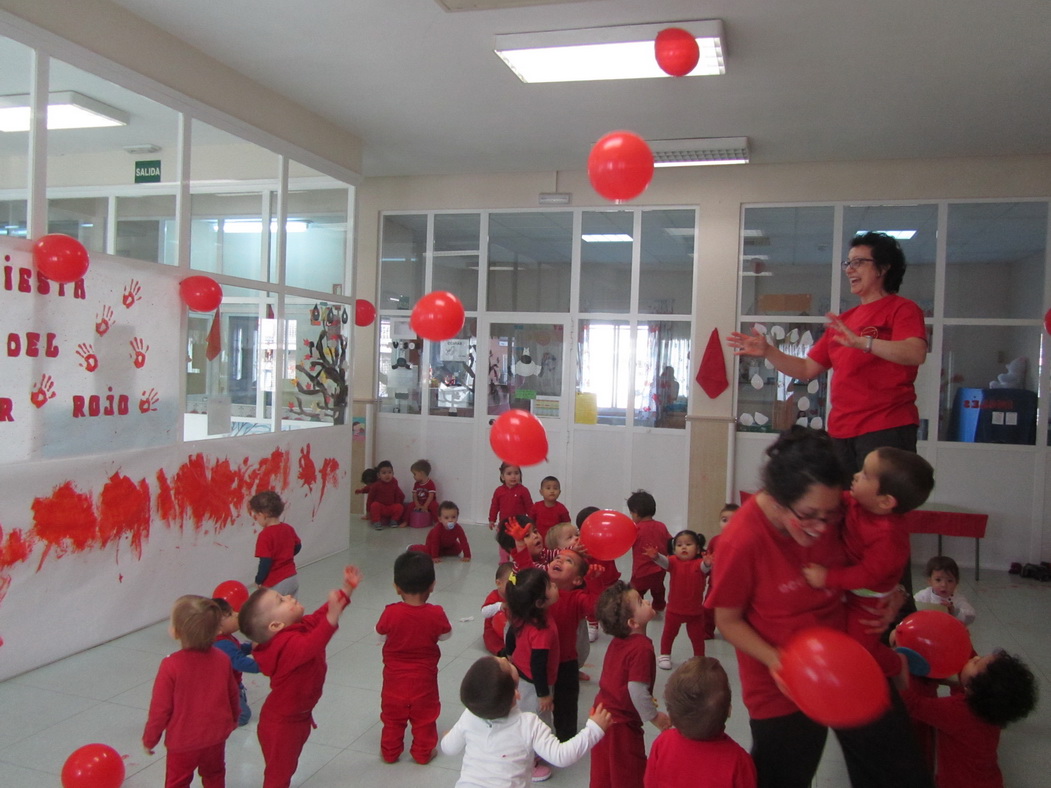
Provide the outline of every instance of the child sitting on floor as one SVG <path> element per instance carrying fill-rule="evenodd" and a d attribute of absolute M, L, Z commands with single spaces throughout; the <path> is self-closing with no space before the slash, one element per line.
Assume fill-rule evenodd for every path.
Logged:
<path fill-rule="evenodd" d="M 925 570 L 928 587 L 915 594 L 915 601 L 919 603 L 940 605 L 944 610 L 968 627 L 975 619 L 976 615 L 975 610 L 964 596 L 956 592 L 960 574 L 957 563 L 951 558 L 946 556 L 934 556 L 927 562 Z"/>
<path fill-rule="evenodd" d="M 426 544 L 411 545 L 408 549 L 423 552 L 429 555 L 435 563 L 441 562 L 442 557 L 462 556 L 460 560 L 467 562 L 471 560 L 471 551 L 465 532 L 458 522 L 459 510 L 458 506 L 452 501 L 443 501 L 439 508 L 438 520 L 428 533 Z"/>

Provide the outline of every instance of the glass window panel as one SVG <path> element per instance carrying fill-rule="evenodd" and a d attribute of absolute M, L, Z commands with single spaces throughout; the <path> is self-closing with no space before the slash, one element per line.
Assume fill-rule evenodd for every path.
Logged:
<path fill-rule="evenodd" d="M 463 214 L 443 214 L 439 213 L 434 216 L 434 252 L 470 252 L 476 254 L 480 252 L 480 214 L 475 213 Z"/>
<path fill-rule="evenodd" d="M 423 341 L 414 333 L 409 325 L 409 315 L 380 318 L 378 395 L 381 412 L 421 414 L 421 388 L 420 369 L 422 358 Z"/>
<path fill-rule="evenodd" d="M 975 204 L 949 204 L 948 209 L 945 310 L 946 317 L 975 318 L 1036 318 L 1042 316 L 1043 295 L 1045 276 L 1048 211 L 1046 202 L 999 202 Z"/>
<path fill-rule="evenodd" d="M 424 284 L 427 232 L 427 216 L 420 214 L 407 215 L 384 215 L 382 221 L 380 259 L 380 301 L 377 307 L 381 310 L 410 310 L 424 293 Z"/>
<path fill-rule="evenodd" d="M 690 388 L 689 381 L 693 378 L 690 371 L 691 325 L 690 321 L 656 321 L 639 324 L 636 361 L 635 392 L 635 425 L 684 430 Z"/>
<path fill-rule="evenodd" d="M 353 315 L 353 306 L 343 302 L 286 297 L 286 333 L 281 362 L 279 388 L 283 410 L 283 429 L 345 424 L 349 390 L 347 375 L 349 365 L 348 346 L 349 328 Z M 272 330 L 276 338 L 277 325 Z"/>
<path fill-rule="evenodd" d="M 433 415 L 473 417 L 478 352 L 477 341 L 477 319 L 467 318 L 463 327 L 456 337 L 449 340 L 429 343 L 429 412 Z"/>
<path fill-rule="evenodd" d="M 468 255 L 436 253 L 432 257 L 432 290 L 453 292 L 461 301 L 465 310 L 476 311 L 478 307 L 478 276 L 479 260 L 478 255 Z"/>
<path fill-rule="evenodd" d="M 741 314 L 762 315 L 823 316 L 831 309 L 831 272 L 833 263 L 834 211 L 831 206 L 809 206 L 805 207 L 758 207 L 745 209 L 741 267 Z"/>
<path fill-rule="evenodd" d="M 629 321 L 583 320 L 579 322 L 578 341 L 578 359 L 575 420 L 580 423 L 624 425 L 630 401 L 633 375 L 631 363 L 633 332 Z"/>
<path fill-rule="evenodd" d="M 116 241 L 115 254 L 122 257 L 173 265 L 177 265 L 177 235 L 175 227 L 176 207 L 176 195 L 146 195 L 133 197 L 116 197 Z"/>
<path fill-rule="evenodd" d="M 897 237 L 904 253 L 907 266 L 899 294 L 916 302 L 928 317 L 933 317 L 935 284 L 935 263 L 937 248 L 938 205 L 934 204 L 896 206 L 879 205 L 869 206 L 845 206 L 843 214 L 843 241 L 839 261 L 847 258 L 851 241 L 857 234 L 869 231 L 885 232 Z M 850 293 L 844 274 L 840 273 L 844 278 L 841 293 L 841 311 L 857 306 L 857 298 Z M 913 232 L 911 239 L 897 236 Z"/>
<path fill-rule="evenodd" d="M 827 387 L 827 372 L 806 384 L 778 372 L 765 360 L 741 355 L 738 359 L 738 430 L 754 432 L 779 432 L 797 423 L 816 428 L 824 428 Z M 820 324 L 768 321 L 762 324 L 749 322 L 742 323 L 740 332 L 750 334 L 756 325 L 766 333 L 769 341 L 776 345 L 782 352 L 802 357 L 806 355 L 825 330 L 825 326 Z"/>
<path fill-rule="evenodd" d="M 48 203 L 48 233 L 62 233 L 78 239 L 88 251 L 104 252 L 109 203 L 108 199 L 103 197 L 84 198 L 49 198 Z"/>
<path fill-rule="evenodd" d="M 569 312 L 570 303 L 570 280 L 573 238 L 573 212 L 538 212 L 492 213 L 489 218 L 487 309 L 493 311 Z"/>
<path fill-rule="evenodd" d="M 639 313 L 691 315 L 692 306 L 696 212 L 692 210 L 650 210 L 642 212 L 642 221 L 639 292 Z"/>
<path fill-rule="evenodd" d="M 5 199 L 0 202 L 0 236 L 26 237 L 29 165 L 29 133 L 0 133 L 0 188 L 5 194 Z M 0 75 L 3 95 L 29 95 L 31 83 L 31 60 L 29 48 L 0 36 Z"/>
<path fill-rule="evenodd" d="M 495 416 L 513 408 L 535 412 L 539 415 L 551 415 L 551 410 L 558 408 L 557 400 L 562 396 L 563 346 L 564 328 L 559 324 L 491 324 L 488 353 L 488 415 Z"/>
<path fill-rule="evenodd" d="M 634 211 L 586 211 L 582 213 L 581 238 L 580 312 L 603 312 L 626 313 L 630 310 L 634 215 Z"/>
<path fill-rule="evenodd" d="M 295 189 L 290 180 L 287 204 L 285 284 L 291 286 L 331 293 L 341 292 L 345 284 L 349 194 L 346 187 L 334 189 Z"/>

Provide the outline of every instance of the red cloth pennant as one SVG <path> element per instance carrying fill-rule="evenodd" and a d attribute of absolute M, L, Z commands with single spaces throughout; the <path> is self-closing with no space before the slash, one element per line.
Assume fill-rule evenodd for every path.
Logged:
<path fill-rule="evenodd" d="M 717 328 L 714 328 L 710 336 L 696 377 L 697 382 L 709 397 L 714 399 L 726 390 L 729 386 L 723 352 Z"/>
<path fill-rule="evenodd" d="M 217 311 L 214 316 L 212 324 L 207 337 L 206 357 L 209 361 L 213 360 L 219 356 L 222 350 L 219 312 Z"/>

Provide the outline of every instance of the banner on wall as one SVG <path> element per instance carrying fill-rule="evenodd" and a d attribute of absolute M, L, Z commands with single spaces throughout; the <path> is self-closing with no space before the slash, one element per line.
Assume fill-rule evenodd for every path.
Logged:
<path fill-rule="evenodd" d="M 57 284 L 37 273 L 28 243 L 0 238 L 3 259 L 0 306 L 4 343 L 4 374 L 0 380 L 0 434 L 7 462 L 65 457 L 171 444 L 177 437 L 181 364 L 179 346 L 181 307 L 176 279 L 162 267 L 129 263 L 97 254 L 84 278 L 69 284 Z"/>

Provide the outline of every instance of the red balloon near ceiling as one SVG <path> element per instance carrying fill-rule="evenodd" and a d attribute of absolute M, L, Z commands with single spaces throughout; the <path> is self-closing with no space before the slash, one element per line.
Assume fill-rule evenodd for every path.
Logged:
<path fill-rule="evenodd" d="M 59 283 L 72 283 L 82 278 L 88 270 L 90 261 L 87 250 L 79 240 L 63 234 L 48 234 L 37 240 L 33 246 L 33 257 L 37 270 L 50 280 Z"/>
<path fill-rule="evenodd" d="M 684 29 L 672 27 L 659 32 L 655 40 L 655 57 L 658 64 L 663 71 L 671 76 L 680 77 L 689 74 L 696 66 L 699 60 L 699 47 L 695 37 Z"/>
<path fill-rule="evenodd" d="M 460 300 L 453 293 L 445 291 L 434 291 L 423 296 L 413 308 L 410 319 L 410 326 L 418 336 L 434 341 L 440 341 L 452 338 L 462 329 L 465 319 L 464 308 Z"/>
<path fill-rule="evenodd" d="M 357 299 L 355 302 L 355 325 L 361 327 L 370 325 L 374 320 L 376 316 L 376 308 L 370 301 L 363 299 Z"/>
<path fill-rule="evenodd" d="M 234 611 L 238 612 L 249 596 L 248 588 L 241 582 L 234 580 L 228 580 L 217 585 L 212 594 L 212 598 L 220 598 L 226 600 Z"/>
<path fill-rule="evenodd" d="M 221 286 L 214 280 L 207 276 L 195 275 L 182 280 L 179 285 L 181 298 L 193 311 L 202 312 L 212 312 L 221 305 L 223 294 Z"/>
<path fill-rule="evenodd" d="M 852 728 L 872 722 L 884 713 L 890 706 L 887 684 L 882 672 L 872 655 L 858 642 L 845 633 L 825 627 L 812 627 L 793 636 L 780 651 L 781 671 L 780 677 L 791 698 L 808 717 L 822 724 L 835 728 Z"/>
<path fill-rule="evenodd" d="M 123 783 L 125 775 L 125 765 L 119 753 L 107 744 L 93 743 L 78 748 L 68 757 L 61 771 L 61 783 L 64 788 L 117 788 Z"/>
<path fill-rule="evenodd" d="M 638 196 L 646 189 L 652 179 L 654 168 L 653 153 L 644 139 L 629 131 L 614 131 L 602 137 L 593 147 L 588 159 L 588 176 L 593 187 L 601 196 L 614 201 L 626 201 Z"/>
<path fill-rule="evenodd" d="M 490 432 L 490 445 L 496 455 L 506 463 L 521 466 L 529 466 L 542 462 L 548 455 L 548 441 L 545 428 L 537 417 L 525 410 L 513 409 L 500 415 L 494 423 Z"/>
<path fill-rule="evenodd" d="M 914 650 L 927 661 L 930 667 L 928 678 L 942 679 L 957 674 L 970 658 L 973 650 L 969 634 L 963 623 L 948 613 L 935 610 L 916 611 L 904 619 L 895 630 L 896 645 Z"/>
<path fill-rule="evenodd" d="M 589 555 L 601 560 L 613 560 L 625 554 L 633 545 L 637 537 L 637 526 L 629 516 L 613 510 L 601 510 L 588 515 L 581 527 L 581 542 L 586 548 Z"/>

